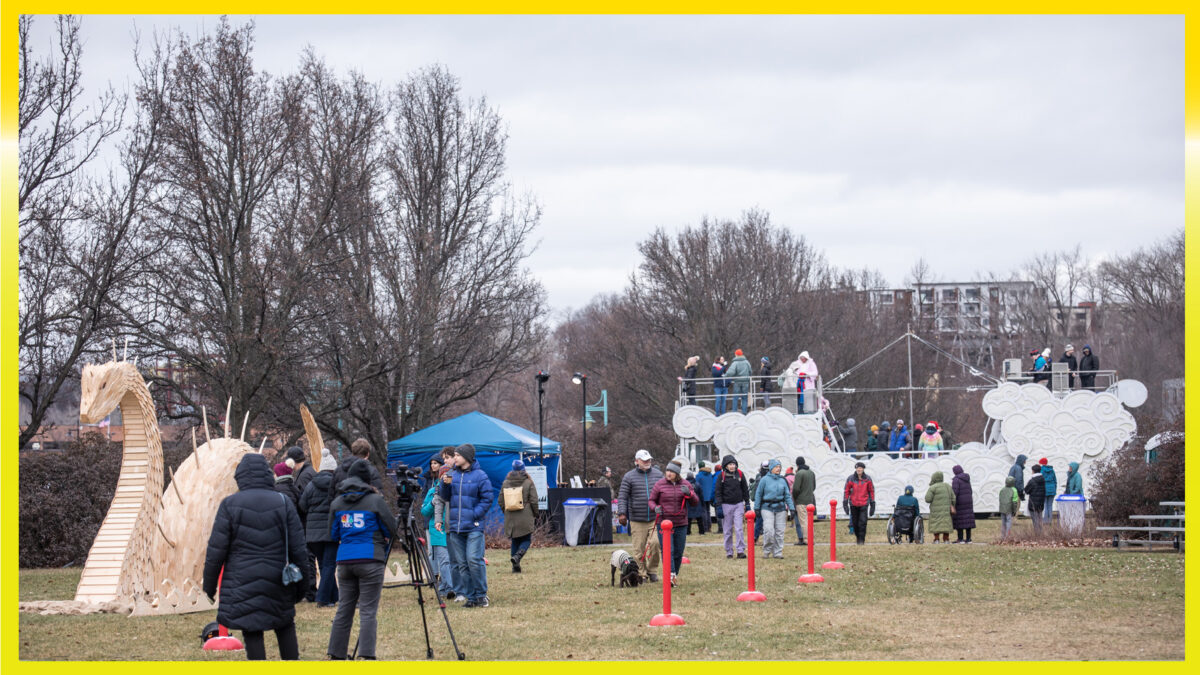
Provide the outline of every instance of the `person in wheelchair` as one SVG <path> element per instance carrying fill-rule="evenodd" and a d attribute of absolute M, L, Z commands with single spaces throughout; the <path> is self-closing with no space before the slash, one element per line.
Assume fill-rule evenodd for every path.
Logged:
<path fill-rule="evenodd" d="M 888 538 L 891 543 L 899 543 L 901 536 L 907 535 L 909 543 L 923 541 L 923 530 L 918 501 L 913 497 L 914 488 L 910 485 L 905 487 L 905 494 L 899 497 L 887 526 Z"/>

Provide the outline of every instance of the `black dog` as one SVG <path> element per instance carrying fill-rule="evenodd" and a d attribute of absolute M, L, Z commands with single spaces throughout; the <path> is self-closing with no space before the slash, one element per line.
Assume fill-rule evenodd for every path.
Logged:
<path fill-rule="evenodd" d="M 610 586 L 615 586 L 618 573 L 620 574 L 620 587 L 629 587 L 636 588 L 643 580 L 636 560 L 631 557 L 626 551 L 619 549 L 613 552 L 610 562 L 611 570 L 611 581 Z"/>

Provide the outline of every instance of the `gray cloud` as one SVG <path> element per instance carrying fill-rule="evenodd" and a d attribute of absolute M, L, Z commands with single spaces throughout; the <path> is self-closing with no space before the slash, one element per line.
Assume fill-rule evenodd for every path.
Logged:
<path fill-rule="evenodd" d="M 747 208 L 766 208 L 777 222 L 809 236 L 839 266 L 876 267 L 897 285 L 916 259 L 924 254 L 944 277 L 969 278 L 984 270 L 1006 272 L 1036 252 L 1082 244 L 1091 256 L 1119 253 L 1162 236 L 1183 224 L 1183 19 L 1169 16 L 733 17 L 287 17 L 257 16 L 257 61 L 269 72 L 289 71 L 306 43 L 339 69 L 358 69 L 375 81 L 393 82 L 427 63 L 442 62 L 460 77 L 469 96 L 486 95 L 510 125 L 510 176 L 516 188 L 533 192 L 546 207 L 539 248 L 530 261 L 557 307 L 584 305 L 595 293 L 618 291 L 637 262 L 636 243 L 657 225 L 675 229 L 703 216 L 734 217 Z M 94 17 L 84 20 L 91 76 L 122 82 L 131 76 L 130 33 L 135 23 L 144 34 L 171 25 L 190 33 L 216 22 L 212 17 Z"/>

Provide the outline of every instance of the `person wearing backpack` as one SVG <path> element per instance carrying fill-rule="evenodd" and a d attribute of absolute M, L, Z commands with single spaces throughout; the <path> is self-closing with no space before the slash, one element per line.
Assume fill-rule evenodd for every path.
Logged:
<path fill-rule="evenodd" d="M 733 558 L 736 550 L 736 558 L 745 558 L 744 516 L 749 509 L 750 491 L 746 479 L 733 455 L 727 455 L 722 458 L 722 470 L 714 482 L 714 505 L 723 516 L 724 547 L 728 558 Z"/>
<path fill-rule="evenodd" d="M 499 499 L 504 518 L 505 533 L 511 540 L 511 553 L 510 560 L 513 573 L 522 573 L 521 561 L 530 547 L 538 513 L 538 496 L 535 484 L 526 471 L 522 461 L 518 459 L 512 462 L 512 469 L 502 484 Z"/>

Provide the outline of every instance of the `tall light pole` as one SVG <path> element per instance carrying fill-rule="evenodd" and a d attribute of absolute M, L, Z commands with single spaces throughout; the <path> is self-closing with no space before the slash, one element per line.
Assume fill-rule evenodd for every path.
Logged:
<path fill-rule="evenodd" d="M 583 433 L 582 437 L 583 457 L 583 479 L 586 486 L 587 462 L 587 451 L 586 438 L 588 411 L 587 397 L 586 392 L 587 376 L 579 372 L 575 372 L 572 378 L 572 382 L 576 384 L 582 385 L 582 391 L 583 413 L 582 421 Z"/>
<path fill-rule="evenodd" d="M 538 407 L 539 447 L 539 461 L 543 461 L 543 442 L 544 438 L 543 425 L 543 403 L 545 392 L 544 385 L 550 377 L 549 374 L 539 370 L 535 375 L 535 380 L 537 384 Z"/>

